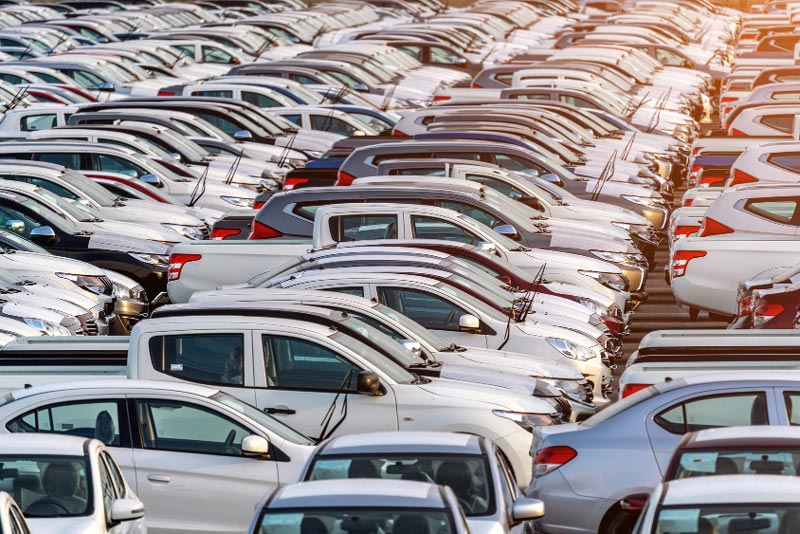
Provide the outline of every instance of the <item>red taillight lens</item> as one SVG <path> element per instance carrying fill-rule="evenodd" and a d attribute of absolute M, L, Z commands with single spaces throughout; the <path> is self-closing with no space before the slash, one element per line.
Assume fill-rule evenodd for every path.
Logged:
<path fill-rule="evenodd" d="M 749 183 L 754 183 L 760 181 L 755 177 L 738 169 L 734 169 L 732 179 L 729 185 L 731 187 L 738 185 Z"/>
<path fill-rule="evenodd" d="M 699 237 L 706 237 L 716 235 L 721 235 L 735 232 L 733 229 L 709 217 L 704 217 L 702 225 L 698 234 Z"/>
<path fill-rule="evenodd" d="M 736 137 L 743 137 L 747 136 L 745 133 L 737 129 L 733 128 L 730 135 Z"/>
<path fill-rule="evenodd" d="M 673 258 L 671 272 L 671 276 L 673 279 L 684 276 L 687 267 L 690 261 L 697 258 L 704 257 L 707 255 L 707 251 L 694 251 L 689 250 L 685 251 L 676 251 Z"/>
<path fill-rule="evenodd" d="M 211 239 L 218 240 L 222 240 L 234 236 L 241 234 L 241 229 L 235 228 L 218 228 L 212 230 L 211 235 Z"/>
<path fill-rule="evenodd" d="M 536 476 L 541 476 L 557 469 L 572 460 L 577 456 L 577 451 L 570 447 L 566 446 L 552 446 L 539 450 L 534 457 L 534 468 Z"/>
<path fill-rule="evenodd" d="M 286 190 L 291 190 L 295 188 L 299 185 L 308 183 L 310 178 L 289 177 L 284 180 L 283 189 Z M 263 207 L 263 202 L 261 204 Z"/>
<path fill-rule="evenodd" d="M 703 168 L 703 166 L 701 165 L 692 165 L 691 170 L 690 168 L 690 173 L 693 174 L 697 175 Z"/>
<path fill-rule="evenodd" d="M 687 237 L 694 234 L 698 231 L 698 227 L 694 226 L 684 225 L 680 225 L 675 227 L 673 234 L 676 237 Z"/>
<path fill-rule="evenodd" d="M 338 173 L 338 177 L 337 181 L 335 185 L 338 186 L 350 186 L 356 178 L 356 177 L 340 170 Z"/>
<path fill-rule="evenodd" d="M 408 137 L 408 134 L 396 129 L 394 129 L 392 133 L 393 136 L 397 136 Z"/>
<path fill-rule="evenodd" d="M 691 198 L 684 200 L 682 207 L 691 207 L 694 199 Z"/>
<path fill-rule="evenodd" d="M 473 81 L 471 85 L 471 88 L 479 89 L 483 87 L 481 85 L 476 83 Z"/>
<path fill-rule="evenodd" d="M 270 239 L 275 238 L 282 237 L 282 233 L 264 224 L 254 220 L 251 232 L 248 237 L 249 240 Z"/>
<path fill-rule="evenodd" d="M 740 100 L 739 99 L 739 98 L 735 96 L 728 96 L 720 98 L 722 99 L 719 101 L 724 104 L 724 103 L 728 103 L 736 101 Z"/>
<path fill-rule="evenodd" d="M 176 281 L 180 278 L 183 267 L 190 262 L 202 260 L 202 255 L 198 254 L 186 254 L 176 253 L 170 255 L 168 269 L 168 281 Z"/>
<path fill-rule="evenodd" d="M 255 200 L 253 205 L 253 209 L 258 210 L 259 210 L 265 205 L 266 201 L 262 200 Z"/>
<path fill-rule="evenodd" d="M 624 398 L 633 394 L 650 386 L 652 384 L 637 384 L 626 384 L 623 389 L 622 393 L 622 397 Z"/>
<path fill-rule="evenodd" d="M 433 101 L 436 102 L 446 101 L 451 99 L 451 97 L 450 96 L 442 95 L 436 95 L 438 96 L 434 96 Z"/>
<path fill-rule="evenodd" d="M 785 311 L 785 307 L 780 304 L 760 304 L 753 312 L 753 328 L 762 328 L 770 321 Z"/>
<path fill-rule="evenodd" d="M 695 146 L 692 150 L 692 154 L 693 156 L 697 156 L 703 148 L 702 146 Z"/>
<path fill-rule="evenodd" d="M 160 90 L 159 90 L 157 94 L 157 96 L 162 97 L 175 96 L 175 93 L 170 91 Z"/>
<path fill-rule="evenodd" d="M 620 501 L 620 507 L 623 511 L 632 512 L 640 512 L 643 510 L 649 499 L 649 494 L 633 494 L 626 497 Z"/>

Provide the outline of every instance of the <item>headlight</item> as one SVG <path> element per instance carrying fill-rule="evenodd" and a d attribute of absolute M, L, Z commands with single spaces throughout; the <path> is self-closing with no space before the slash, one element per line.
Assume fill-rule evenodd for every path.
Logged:
<path fill-rule="evenodd" d="M 83 289 L 99 295 L 104 295 L 107 291 L 107 286 L 101 277 L 97 276 L 63 273 L 55 273 L 58 277 L 72 282 Z"/>
<path fill-rule="evenodd" d="M 132 257 L 138 261 L 151 265 L 162 266 L 166 267 L 169 262 L 169 256 L 167 255 L 152 254 L 140 253 L 129 252 L 128 254 Z"/>
<path fill-rule="evenodd" d="M 555 386 L 561 390 L 566 396 L 573 400 L 581 402 L 588 402 L 587 391 L 581 384 L 573 380 L 559 380 L 555 382 Z"/>
<path fill-rule="evenodd" d="M 254 204 L 254 200 L 251 198 L 239 197 L 225 196 L 221 196 L 221 199 L 228 203 L 237 207 L 246 208 L 252 208 Z"/>
<path fill-rule="evenodd" d="M 31 318 L 23 318 L 24 322 L 29 326 L 38 330 L 46 335 L 53 336 L 72 336 L 73 334 L 63 326 L 39 319 Z"/>
<path fill-rule="evenodd" d="M 595 301 L 587 298 L 578 298 L 577 302 L 583 306 L 591 312 L 601 316 L 607 314 L 608 310 L 603 306 Z"/>
<path fill-rule="evenodd" d="M 173 231 L 186 238 L 192 240 L 202 240 L 203 236 L 202 232 L 198 227 L 190 226 L 186 226 L 178 224 L 172 224 L 162 223 L 163 227 Z"/>
<path fill-rule="evenodd" d="M 535 426 L 545 426 L 554 424 L 554 420 L 550 415 L 544 414 L 538 414 L 500 410 L 492 410 L 494 415 L 513 421 L 527 431 L 533 432 Z"/>
<path fill-rule="evenodd" d="M 624 263 L 626 259 L 625 255 L 621 253 L 609 251 L 601 250 L 590 250 L 591 254 L 603 260 L 613 263 Z"/>
<path fill-rule="evenodd" d="M 659 207 L 659 203 L 657 199 L 652 197 L 648 197 L 631 195 L 622 195 L 622 198 L 636 204 L 648 207 Z"/>
<path fill-rule="evenodd" d="M 622 274 L 604 272 L 588 271 L 580 270 L 579 273 L 594 279 L 604 286 L 614 290 L 624 292 L 629 290 L 629 282 Z"/>
<path fill-rule="evenodd" d="M 570 341 L 560 338 L 546 338 L 547 342 L 554 348 L 567 358 L 582 361 L 587 361 L 593 358 L 595 356 L 589 350 Z"/>

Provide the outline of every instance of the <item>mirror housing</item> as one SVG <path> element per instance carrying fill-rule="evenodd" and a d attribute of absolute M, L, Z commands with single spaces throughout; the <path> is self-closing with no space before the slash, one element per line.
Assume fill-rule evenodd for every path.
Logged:
<path fill-rule="evenodd" d="M 105 92 L 114 92 L 115 90 L 115 85 L 109 82 L 105 82 L 100 84 L 97 88 L 98 91 Z"/>
<path fill-rule="evenodd" d="M 8 230 L 16 233 L 20 233 L 24 232 L 25 228 L 25 223 L 21 220 L 14 219 L 10 219 L 5 222 L 5 226 Z"/>
<path fill-rule="evenodd" d="M 241 130 L 234 133 L 233 136 L 236 141 L 251 141 L 253 138 L 252 133 L 246 130 Z"/>
<path fill-rule="evenodd" d="M 369 371 L 361 371 L 357 377 L 357 384 L 356 388 L 358 393 L 371 396 L 376 396 L 380 395 L 381 389 L 380 378 L 376 373 Z"/>
<path fill-rule="evenodd" d="M 367 85 L 362 83 L 357 83 L 359 84 L 354 85 L 353 90 L 357 92 L 367 92 L 370 90 L 369 89 Z"/>
<path fill-rule="evenodd" d="M 482 241 L 477 244 L 477 248 L 482 251 L 493 255 L 497 253 L 497 249 L 495 244 L 491 242 L 486 241 Z"/>
<path fill-rule="evenodd" d="M 528 206 L 537 211 L 543 212 L 545 210 L 543 205 L 539 198 L 532 196 L 524 196 L 519 199 L 522 203 Z"/>
<path fill-rule="evenodd" d="M 267 439 L 259 435 L 252 434 L 244 437 L 241 447 L 242 455 L 246 457 L 264 458 L 268 456 L 270 445 Z"/>
<path fill-rule="evenodd" d="M 153 174 L 145 174 L 140 177 L 141 181 L 157 188 L 163 188 L 164 184 L 159 177 Z"/>
<path fill-rule="evenodd" d="M 454 62 L 455 65 L 460 66 L 467 66 L 469 62 L 468 61 L 467 59 L 462 57 L 458 57 Z"/>
<path fill-rule="evenodd" d="M 421 356 L 422 352 L 422 348 L 421 344 L 417 341 L 412 339 L 404 339 L 400 342 L 403 347 L 413 355 L 417 357 Z"/>
<path fill-rule="evenodd" d="M 118 499 L 112 502 L 110 514 L 111 521 L 114 523 L 119 523 L 143 518 L 145 514 L 145 509 L 143 503 L 137 499 Z"/>
<path fill-rule="evenodd" d="M 512 504 L 512 518 L 515 523 L 519 523 L 528 520 L 538 519 L 545 515 L 545 505 L 543 501 L 536 499 L 520 497 Z"/>
<path fill-rule="evenodd" d="M 32 229 L 30 233 L 30 240 L 36 244 L 45 247 L 51 246 L 58 240 L 54 231 L 50 226 L 43 226 Z"/>
<path fill-rule="evenodd" d="M 479 318 L 470 314 L 466 314 L 459 317 L 459 330 L 463 332 L 474 332 L 479 331 L 481 327 L 481 323 Z"/>
<path fill-rule="evenodd" d="M 503 224 L 494 228 L 493 230 L 498 233 L 514 240 L 519 241 L 521 237 L 517 229 L 513 225 L 509 224 Z"/>

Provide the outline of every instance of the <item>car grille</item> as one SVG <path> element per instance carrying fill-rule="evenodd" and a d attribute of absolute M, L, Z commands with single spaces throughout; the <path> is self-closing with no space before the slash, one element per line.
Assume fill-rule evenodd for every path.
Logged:
<path fill-rule="evenodd" d="M 99 332 L 99 328 L 97 322 L 92 314 L 84 314 L 77 317 L 81 324 L 83 331 L 85 335 L 96 336 Z"/>
<path fill-rule="evenodd" d="M 211 231 L 211 227 L 209 224 L 205 223 L 201 228 L 202 238 L 203 240 L 207 240 L 210 239 Z"/>

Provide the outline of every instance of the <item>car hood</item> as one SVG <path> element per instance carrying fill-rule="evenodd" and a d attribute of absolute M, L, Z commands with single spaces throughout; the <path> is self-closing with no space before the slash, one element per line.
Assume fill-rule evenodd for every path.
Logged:
<path fill-rule="evenodd" d="M 609 233 L 604 236 L 600 230 L 596 232 L 590 228 L 583 232 L 577 228 L 570 227 L 559 222 L 555 222 L 552 224 L 548 224 L 551 236 L 550 247 L 557 248 L 566 248 L 582 250 L 600 250 L 612 252 L 629 253 L 636 253 L 639 251 L 632 244 L 628 244 L 620 241 Z"/>
<path fill-rule="evenodd" d="M 29 291 L 8 292 L 0 293 L 0 300 L 6 300 L 10 302 L 15 302 L 57 312 L 63 315 L 67 315 L 76 317 L 87 313 L 89 310 L 66 300 L 62 300 L 53 287 L 52 296 L 40 291 L 33 292 Z"/>
<path fill-rule="evenodd" d="M 99 231 L 89 236 L 88 248 L 110 251 L 129 252 L 152 254 L 168 255 L 172 247 L 172 243 L 163 243 L 152 240 L 135 237 L 131 237 L 118 233 L 111 233 Z"/>
<path fill-rule="evenodd" d="M 530 376 L 549 379 L 581 380 L 583 377 L 580 372 L 571 368 L 565 368 L 549 363 L 539 362 L 533 357 L 513 352 L 472 347 L 465 347 L 462 352 L 438 352 L 433 355 L 443 361 L 451 360 L 468 362 L 472 364 L 493 366 L 498 372 L 507 369 L 525 373 Z M 457 354 L 458 360 L 453 357 Z"/>
<path fill-rule="evenodd" d="M 532 249 L 528 250 L 514 252 L 524 254 L 532 259 L 549 265 L 569 268 L 576 270 L 580 270 L 602 272 L 607 272 L 619 274 L 623 272 L 615 265 L 604 261 L 569 253 L 540 249 Z"/>
<path fill-rule="evenodd" d="M 111 221 L 131 223 L 140 223 L 144 221 L 153 221 L 153 224 L 161 223 L 166 224 L 175 224 L 187 226 L 202 226 L 203 222 L 196 217 L 190 215 L 183 209 L 165 204 L 143 201 L 141 204 L 125 201 L 123 205 L 97 208 L 106 221 Z"/>
<path fill-rule="evenodd" d="M 91 310 L 97 306 L 97 300 L 85 295 L 86 291 L 75 285 L 75 290 L 41 284 L 22 285 L 17 288 L 34 295 L 50 300 L 56 299 L 70 303 L 82 310 L 86 311 Z"/>
<path fill-rule="evenodd" d="M 564 201 L 566 205 L 559 206 L 559 216 L 565 218 L 571 218 L 570 215 L 574 213 L 574 219 L 587 220 L 587 219 L 641 225 L 647 225 L 649 222 L 646 218 L 631 210 L 617 206 L 605 203 L 575 198 L 569 198 Z"/>
<path fill-rule="evenodd" d="M 48 254 L 22 251 L 11 252 L 0 252 L 0 268 L 11 271 L 17 276 L 24 278 L 26 273 L 41 272 L 59 272 L 92 276 L 104 276 L 104 270 L 89 263 L 81 261 Z"/>
<path fill-rule="evenodd" d="M 4 332 L 17 337 L 26 337 L 35 336 L 37 337 L 42 335 L 40 331 L 30 326 L 19 320 L 4 316 L 0 316 L 0 332 Z"/>
<path fill-rule="evenodd" d="M 427 383 L 421 383 L 417 386 L 425 391 L 441 398 L 452 399 L 456 404 L 463 405 L 470 402 L 475 402 L 490 406 L 495 409 L 507 410 L 528 413 L 545 414 L 549 415 L 555 413 L 553 406 L 548 402 L 538 398 L 519 394 L 495 386 L 481 385 L 439 378 L 433 378 Z"/>
<path fill-rule="evenodd" d="M 506 370 L 488 365 L 463 363 L 447 363 L 442 364 L 440 377 L 447 379 L 465 382 L 495 386 L 524 395 L 534 395 L 537 381 L 533 378 L 511 370 Z"/>
<path fill-rule="evenodd" d="M 59 325 L 66 315 L 61 313 L 31 305 L 21 304 L 17 302 L 4 302 L 0 301 L 0 313 L 8 317 L 21 319 L 28 318 L 40 319 L 46 321 Z"/>
<path fill-rule="evenodd" d="M 127 239 L 135 239 L 151 241 L 163 243 L 174 243 L 187 240 L 170 230 L 163 229 L 143 224 L 108 220 L 104 220 L 99 222 L 78 223 L 79 227 L 83 230 L 111 235 L 128 236 L 135 236 Z"/>

